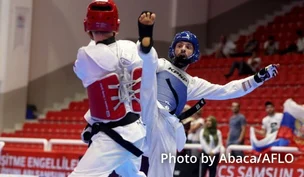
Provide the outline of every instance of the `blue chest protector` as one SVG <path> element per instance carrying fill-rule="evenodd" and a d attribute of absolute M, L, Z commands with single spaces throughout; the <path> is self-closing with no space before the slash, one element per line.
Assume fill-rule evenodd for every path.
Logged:
<path fill-rule="evenodd" d="M 175 114 L 176 116 L 180 115 L 187 101 L 187 89 L 189 82 L 189 80 L 186 73 L 180 69 L 174 66 L 170 63 L 170 65 L 167 65 L 162 71 L 158 72 L 157 77 L 157 85 L 158 93 L 157 98 L 160 103 L 166 108 L 169 110 L 171 114 Z"/>

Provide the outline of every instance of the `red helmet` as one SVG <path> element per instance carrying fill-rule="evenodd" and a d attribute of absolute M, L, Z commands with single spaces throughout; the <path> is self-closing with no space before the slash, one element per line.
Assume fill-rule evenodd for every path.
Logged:
<path fill-rule="evenodd" d="M 84 28 L 86 32 L 93 31 L 101 31 L 108 32 L 113 31 L 118 32 L 119 28 L 120 20 L 119 21 L 118 11 L 117 7 L 113 0 L 95 0 L 88 5 L 86 18 L 84 20 Z"/>

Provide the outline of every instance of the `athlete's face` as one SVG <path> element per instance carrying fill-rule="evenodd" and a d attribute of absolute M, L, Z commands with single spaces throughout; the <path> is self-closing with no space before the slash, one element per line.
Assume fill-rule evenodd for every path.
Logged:
<path fill-rule="evenodd" d="M 181 41 L 177 43 L 175 47 L 175 56 L 177 57 L 181 57 L 188 58 L 193 54 L 194 48 L 192 44 L 193 43 Z"/>

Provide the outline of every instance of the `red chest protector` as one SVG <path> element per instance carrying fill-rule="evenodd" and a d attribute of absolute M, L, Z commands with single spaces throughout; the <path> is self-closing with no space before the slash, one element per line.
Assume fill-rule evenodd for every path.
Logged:
<path fill-rule="evenodd" d="M 141 109 L 139 100 L 140 98 L 140 86 L 141 82 L 142 68 L 134 68 L 131 74 L 131 80 L 121 81 L 118 74 L 112 73 L 95 82 L 87 87 L 89 102 L 90 112 L 93 117 L 106 120 L 116 120 L 124 117 L 127 113 L 126 104 L 130 106 L 132 112 L 136 113 L 140 113 Z"/>

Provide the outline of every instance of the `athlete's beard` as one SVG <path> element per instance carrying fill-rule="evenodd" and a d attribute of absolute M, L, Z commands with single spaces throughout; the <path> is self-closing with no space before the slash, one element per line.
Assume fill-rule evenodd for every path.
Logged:
<path fill-rule="evenodd" d="M 179 68 L 183 68 L 188 65 L 190 64 L 190 60 L 188 59 L 186 55 L 181 54 L 181 55 L 176 56 L 173 60 L 173 64 L 177 67 Z"/>

